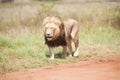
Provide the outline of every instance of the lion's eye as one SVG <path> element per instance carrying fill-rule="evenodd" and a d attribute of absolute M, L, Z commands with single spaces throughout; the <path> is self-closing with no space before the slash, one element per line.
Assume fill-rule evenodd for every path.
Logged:
<path fill-rule="evenodd" d="M 56 29 L 54 27 L 50 27 L 51 31 L 52 30 Z"/>
<path fill-rule="evenodd" d="M 45 27 L 45 29 L 48 29 L 48 27 Z"/>

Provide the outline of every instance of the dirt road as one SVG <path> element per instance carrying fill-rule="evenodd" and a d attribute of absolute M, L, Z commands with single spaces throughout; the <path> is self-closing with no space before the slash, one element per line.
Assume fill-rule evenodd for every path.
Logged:
<path fill-rule="evenodd" d="M 30 69 L 22 71 L 17 72 L 9 73 L 2 75 L 0 75 L 0 80 L 120 80 L 120 55 L 119 57 L 115 57 L 106 59 L 93 60 L 89 61 L 81 61 L 77 63 L 74 63 L 62 65 L 58 65 L 51 67 L 44 67 L 36 69 Z"/>

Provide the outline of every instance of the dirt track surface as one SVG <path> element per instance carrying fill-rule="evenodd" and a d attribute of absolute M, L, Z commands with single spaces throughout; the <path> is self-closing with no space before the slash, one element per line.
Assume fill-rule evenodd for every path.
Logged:
<path fill-rule="evenodd" d="M 9 73 L 2 75 L 0 75 L 0 80 L 120 80 L 120 56 L 118 57 L 117 57 L 106 59 L 86 61 L 81 61 L 76 63 L 72 63 L 63 65 L 58 65 L 51 67 L 44 67 L 36 69 L 30 69 L 22 71 L 17 72 Z"/>

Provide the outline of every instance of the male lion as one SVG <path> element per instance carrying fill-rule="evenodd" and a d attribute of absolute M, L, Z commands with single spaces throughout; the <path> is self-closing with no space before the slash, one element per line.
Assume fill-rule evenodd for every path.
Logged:
<path fill-rule="evenodd" d="M 75 49 L 76 47 L 74 54 L 72 55 L 77 56 L 79 55 L 79 50 L 78 52 L 79 48 L 79 38 L 78 33 L 79 35 L 78 31 L 79 32 L 78 22 L 76 20 L 72 19 L 68 19 L 64 21 L 59 17 L 53 16 L 49 16 L 51 17 L 46 17 L 43 22 L 43 24 L 45 27 L 44 35 L 45 37 L 45 43 L 48 45 L 50 53 L 50 58 L 53 59 L 54 59 L 54 53 L 53 51 L 54 47 L 61 46 L 63 47 L 63 53 L 62 58 L 66 58 L 66 55 L 67 45 L 69 49 L 69 55 L 71 58 L 72 54 L 72 46 L 71 42 L 73 41 L 75 45 Z"/>

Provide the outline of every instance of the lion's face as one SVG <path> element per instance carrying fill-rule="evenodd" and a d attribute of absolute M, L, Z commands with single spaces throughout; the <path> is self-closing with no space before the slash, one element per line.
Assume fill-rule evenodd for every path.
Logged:
<path fill-rule="evenodd" d="M 58 25 L 53 23 L 47 23 L 45 26 L 45 36 L 49 42 L 50 41 L 55 40 L 60 34 L 60 30 Z"/>
<path fill-rule="evenodd" d="M 45 25 L 45 29 L 44 33 L 45 31 L 45 36 L 48 41 L 52 41 L 56 39 L 61 33 L 61 28 L 62 30 L 61 26 L 62 22 L 60 19 L 61 18 L 55 17 L 46 17 L 43 22 L 44 27 Z"/>

